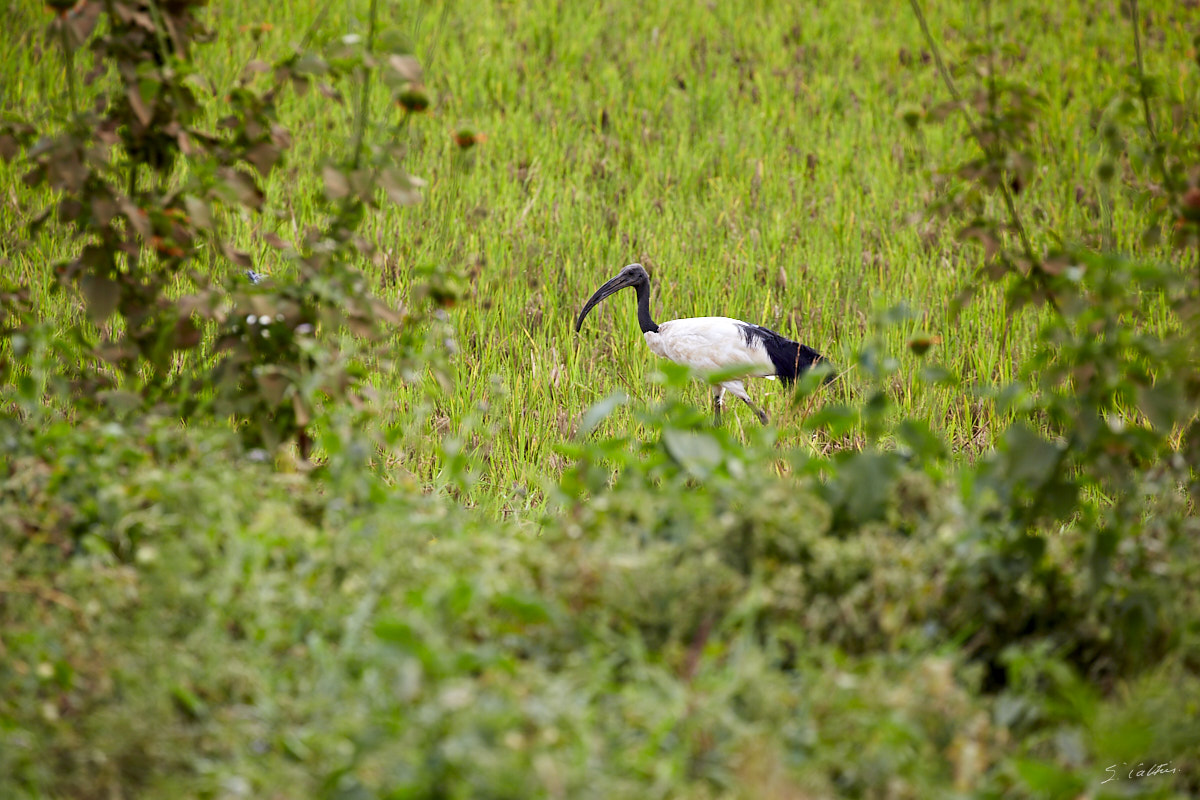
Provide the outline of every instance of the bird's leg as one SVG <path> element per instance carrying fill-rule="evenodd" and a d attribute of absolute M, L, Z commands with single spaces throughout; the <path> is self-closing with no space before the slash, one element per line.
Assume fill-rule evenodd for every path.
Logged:
<path fill-rule="evenodd" d="M 714 426 L 720 426 L 721 422 L 721 415 L 723 400 L 725 389 L 721 385 L 713 388 L 714 423 Z"/>
<path fill-rule="evenodd" d="M 760 422 L 765 425 L 769 423 L 769 415 L 762 409 L 752 402 L 744 388 L 744 384 L 740 381 L 734 381 L 726 384 L 726 388 L 733 394 L 747 404 L 754 412 L 757 416 Z"/>
<path fill-rule="evenodd" d="M 743 397 L 744 402 L 752 409 L 757 416 L 760 422 L 764 425 L 769 424 L 770 420 L 769 416 L 766 411 L 760 408 L 747 398 Z"/>

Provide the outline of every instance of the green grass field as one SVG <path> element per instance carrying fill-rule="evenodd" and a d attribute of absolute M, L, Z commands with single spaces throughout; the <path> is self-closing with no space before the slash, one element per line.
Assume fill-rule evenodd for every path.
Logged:
<path fill-rule="evenodd" d="M 410 39 L 433 99 L 428 112 L 407 116 L 375 82 L 367 140 L 404 144 L 407 170 L 426 181 L 421 204 L 371 211 L 363 227 L 382 258 L 357 265 L 387 301 L 416 308 L 429 274 L 461 294 L 424 324 L 403 367 L 369 364 L 379 426 L 393 435 L 368 471 L 353 456 L 374 431 L 325 430 L 318 472 L 291 456 L 259 457 L 219 418 L 181 426 L 174 412 L 95 416 L 2 386 L 0 429 L 0 798 L 739 798 L 743 800 L 1190 797 L 1200 790 L 1200 560 L 1193 418 L 1145 428 L 1146 459 L 1115 449 L 1145 417 L 1146 385 L 1129 389 L 1093 462 L 1064 460 L 1044 392 L 1024 419 L 994 398 L 1041 349 L 1048 309 L 1006 310 L 1003 284 L 974 276 L 984 257 L 955 235 L 967 220 L 932 213 L 956 182 L 943 176 L 977 153 L 961 117 L 914 128 L 905 123 L 948 98 L 910 5 L 867 0 L 786 2 L 379 2 L 382 24 Z M 1015 2 L 991 10 L 1014 55 L 1003 76 L 1043 94 L 1030 149 L 1037 166 L 1015 203 L 1039 251 L 1060 241 L 1190 269 L 1185 257 L 1144 241 L 1154 171 L 1106 145 L 1103 124 L 1118 121 L 1133 153 L 1146 134 L 1115 106 L 1131 93 L 1132 33 L 1126 4 Z M 575 333 L 575 315 L 597 286 L 634 260 L 651 271 L 655 319 L 722 314 L 769 326 L 826 354 L 842 379 L 799 400 L 777 382 L 749 381 L 749 393 L 773 416 L 767 431 L 737 402 L 719 432 L 707 427 L 708 387 L 665 375 L 639 333 L 630 291 L 609 299 Z M 264 211 L 226 210 L 220 220 L 269 277 L 286 284 L 295 266 L 267 238 L 296 242 L 327 213 L 320 166 L 352 149 L 355 105 L 316 90 L 284 96 L 278 112 L 295 145 L 265 181 Z M 216 40 L 197 49 L 207 125 L 215 126 L 247 63 L 286 56 L 310 30 L 314 49 L 366 34 L 369 0 L 213 1 L 205 13 Z M 84 300 L 51 269 L 78 246 L 53 219 L 27 242 L 29 220 L 50 198 L 24 185 L 21 158 L 0 166 L 0 290 L 27 288 L 38 314 L 65 340 L 84 317 Z M 71 111 L 61 54 L 42 34 L 51 12 L 37 1 L 0 5 L 0 114 L 57 127 Z M 1140 7 L 1146 63 L 1169 98 L 1198 98 L 1196 4 L 1162 1 Z M 924 13 L 944 55 L 958 64 L 984 36 L 979 3 L 929 2 Z M 1186 329 L 1168 294 L 1146 291 L 1127 330 L 1160 334 Z M 1194 363 L 1194 349 L 1164 347 L 1151 366 L 1166 385 Z M 1198 141 L 1194 111 L 1158 118 L 1163 140 Z M 856 421 L 837 434 L 804 423 L 841 403 Z M 949 446 L 911 446 L 898 420 L 923 422 Z M 243 282 L 240 268 L 218 257 L 198 259 L 220 282 Z M 876 389 L 890 397 L 886 425 L 868 413 Z M 614 392 L 630 396 L 588 430 Z M 1062 510 L 1045 494 L 1079 488 Z M 482 135 L 471 149 L 455 142 L 464 129 Z M 955 297 L 969 287 L 976 297 L 955 315 Z M 930 364 L 944 368 L 948 381 L 921 377 Z M 1118 165 L 1111 185 L 1097 174 L 1106 161 Z M 1088 426 L 1087 407 L 1060 429 Z M 79 86 L 79 107 L 99 88 Z"/>
<path fill-rule="evenodd" d="M 487 466 L 468 499 L 510 511 L 541 500 L 540 483 L 562 470 L 554 445 L 570 438 L 587 407 L 619 388 L 644 405 L 655 399 L 655 360 L 639 338 L 629 296 L 616 296 L 575 335 L 572 319 L 593 289 L 627 263 L 639 260 L 652 271 L 657 318 L 723 315 L 760 323 L 814 346 L 846 372 L 847 381 L 818 400 L 857 395 L 863 379 L 854 366 L 877 309 L 906 302 L 918 317 L 886 334 L 887 349 L 902 360 L 890 389 L 901 413 L 927 419 L 959 451 L 971 454 L 991 444 L 996 412 L 970 388 L 1007 383 L 1031 346 L 1036 314 L 1014 317 L 1007 343 L 1003 297 L 989 285 L 957 319 L 948 319 L 947 306 L 979 265 L 979 252 L 953 242 L 954 228 L 924 218 L 935 195 L 930 171 L 955 164 L 969 153 L 960 124 L 909 131 L 897 111 L 946 99 L 910 12 L 891 3 L 611 4 L 596 7 L 555 3 L 387 4 L 387 22 L 411 35 L 435 99 L 430 113 L 393 132 L 411 145 L 410 171 L 429 181 L 423 205 L 377 214 L 367 226 L 388 254 L 385 270 L 370 269 L 385 296 L 404 302 L 416 268 L 441 267 L 464 275 L 467 296 L 449 312 L 457 341 L 453 387 L 425 403 L 432 383 L 381 373 L 374 378 L 389 417 L 404 426 L 421 417 L 430 433 L 461 430 L 465 420 L 475 419 Z M 1123 83 L 1130 41 L 1115 6 L 1020 4 L 996 10 L 1025 53 L 1011 78 L 1039 87 L 1047 101 L 1037 129 L 1038 177 L 1017 200 L 1038 241 L 1048 229 L 1098 242 L 1106 229 L 1096 171 L 1105 151 L 1093 127 Z M 267 181 L 268 211 L 240 224 L 265 273 L 277 271 L 261 235 L 271 230 L 290 240 L 315 220 L 316 162 L 349 146 L 351 111 L 315 93 L 285 102 L 280 118 L 296 141 L 288 163 Z M 251 58 L 281 56 L 310 24 L 319 3 L 214 4 L 211 17 L 218 41 L 200 54 L 220 96 Z M 37 3 L 14 3 L 6 11 L 4 106 L 11 111 L 62 112 L 61 63 L 40 42 L 45 12 Z M 68 251 L 70 244 L 46 235 L 12 264 L 60 316 L 75 313 L 69 299 L 52 293 L 45 265 Z M 1149 68 L 1185 62 L 1190 28 L 1167 4 L 1146 11 L 1153 29 Z M 930 357 L 963 379 L 954 389 L 930 388 L 911 379 L 917 364 L 904 345 L 918 331 L 942 337 Z M 942 3 L 927 11 L 950 56 L 982 22 L 969 5 Z M 802 442 L 800 415 L 778 384 L 753 381 L 752 393 L 766 404 L 787 443 Z M 338 4 L 318 28 L 317 39 L 362 32 L 365 3 Z M 1117 197 L 1110 230 L 1119 249 L 1134 248 L 1142 221 Z M 6 171 L 5 240 L 20 238 L 22 191 Z M 402 466 L 429 482 L 439 471 L 433 450 L 411 453 Z M 396 127 L 402 117 L 380 88 L 372 106 L 380 126 Z M 463 153 L 452 139 L 463 125 L 486 135 L 486 142 Z M 256 46 L 242 29 L 263 21 L 274 26 Z M 606 431 L 630 428 L 629 412 L 617 412 Z M 757 425 L 743 406 L 732 425 Z"/>

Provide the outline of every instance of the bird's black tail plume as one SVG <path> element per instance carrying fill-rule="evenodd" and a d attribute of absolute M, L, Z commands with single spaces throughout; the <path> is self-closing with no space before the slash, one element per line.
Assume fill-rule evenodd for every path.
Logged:
<path fill-rule="evenodd" d="M 826 362 L 825 358 L 812 348 L 802 344 L 788 342 L 794 346 L 794 353 L 792 357 L 791 370 L 790 374 L 785 374 L 781 371 L 779 376 L 785 385 L 789 385 L 798 378 L 808 369 L 818 362 Z M 832 380 L 833 375 L 829 375 L 826 379 L 827 384 Z"/>
<path fill-rule="evenodd" d="M 765 327 L 755 325 L 741 324 L 742 330 L 747 345 L 757 339 L 761 342 L 776 371 L 776 375 L 785 385 L 789 385 L 816 363 L 825 361 L 824 357 L 812 348 L 793 341 Z M 827 383 L 834 379 L 832 375 L 825 379 Z"/>

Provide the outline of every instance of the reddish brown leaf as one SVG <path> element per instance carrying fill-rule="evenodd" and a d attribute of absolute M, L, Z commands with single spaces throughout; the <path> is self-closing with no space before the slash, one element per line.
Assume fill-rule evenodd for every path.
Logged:
<path fill-rule="evenodd" d="M 36 215 L 30 222 L 27 229 L 30 237 L 35 237 L 49 218 L 53 210 L 53 206 L 48 206 Z"/>
<path fill-rule="evenodd" d="M 102 359 L 110 363 L 115 363 L 134 358 L 136 354 L 133 349 L 123 345 L 114 344 L 100 345 L 96 350 L 97 355 Z"/>
<path fill-rule="evenodd" d="M 393 167 L 383 169 L 379 176 L 379 182 L 388 197 L 394 202 L 401 205 L 412 205 L 421 202 L 421 195 L 409 176 L 400 169 Z"/>
<path fill-rule="evenodd" d="M 332 100 L 340 105 L 344 103 L 344 98 L 341 92 L 327 82 L 321 81 L 316 84 L 319 92 L 327 98 Z"/>
<path fill-rule="evenodd" d="M 281 157 L 281 150 L 274 144 L 267 141 L 262 141 L 249 148 L 244 154 L 244 158 L 254 166 L 261 176 L 265 177 L 275 165 Z"/>
<path fill-rule="evenodd" d="M 272 69 L 269 64 L 259 59 L 256 59 L 249 62 L 242 71 L 241 81 L 248 81 L 254 74 L 263 74 L 268 72 Z"/>
<path fill-rule="evenodd" d="M 348 177 L 351 189 L 355 195 L 365 203 L 371 204 L 376 189 L 375 176 L 371 170 L 367 169 L 357 169 L 348 173 Z"/>
<path fill-rule="evenodd" d="M 324 182 L 326 196 L 332 200 L 337 200 L 342 199 L 350 195 L 351 191 L 350 184 L 345 174 L 330 165 L 327 165 L 322 168 L 322 175 Z"/>
<path fill-rule="evenodd" d="M 247 269 L 251 268 L 253 264 L 250 254 L 244 251 L 224 243 L 221 247 L 223 254 L 238 266 Z"/>
<path fill-rule="evenodd" d="M 374 332 L 374 325 L 372 320 L 355 315 L 345 319 L 345 323 L 349 330 L 356 336 L 366 339 L 372 337 Z"/>
<path fill-rule="evenodd" d="M 24 174 L 21 180 L 27 186 L 32 187 L 36 186 L 45 180 L 46 176 L 46 171 L 44 167 L 36 166 Z"/>
<path fill-rule="evenodd" d="M 94 30 L 100 15 L 102 3 L 98 2 L 85 2 L 76 5 L 74 9 L 66 17 L 67 27 L 72 43 L 76 47 L 81 47 L 88 39 Z"/>
<path fill-rule="evenodd" d="M 270 127 L 270 136 L 273 143 L 282 150 L 290 148 L 292 141 L 289 131 L 283 126 L 274 122 Z"/>
<path fill-rule="evenodd" d="M 189 195 L 183 198 L 183 203 L 188 215 L 192 222 L 197 228 L 210 231 L 213 229 L 213 222 L 210 209 L 207 203 L 196 197 Z"/>
<path fill-rule="evenodd" d="M 181 153 L 188 157 L 193 157 L 203 152 L 196 144 L 187 131 L 181 129 L 175 135 L 175 137 Z"/>
<path fill-rule="evenodd" d="M 136 86 L 130 86 L 127 95 L 132 110 L 141 124 L 148 127 L 153 117 L 153 113 L 143 100 L 139 90 Z"/>
<path fill-rule="evenodd" d="M 311 416 L 303 400 L 298 394 L 294 394 L 292 398 L 296 422 L 298 426 L 303 427 L 308 425 L 311 420 Z"/>
<path fill-rule="evenodd" d="M 384 301 L 377 298 L 371 298 L 371 305 L 372 313 L 382 322 L 393 325 L 397 325 L 401 323 L 403 318 L 403 307 L 393 307 Z"/>
<path fill-rule="evenodd" d="M 284 376 L 277 371 L 264 371 L 256 377 L 260 392 L 272 407 L 276 407 L 281 404 L 285 392 L 288 387 L 288 382 Z"/>
<path fill-rule="evenodd" d="M 310 53 L 305 53 L 296 62 L 294 66 L 294 71 L 299 74 L 322 75 L 329 73 L 329 64 L 320 56 Z"/>
<path fill-rule="evenodd" d="M 404 80 L 416 83 L 420 82 L 422 78 L 422 69 L 418 60 L 414 57 L 410 55 L 404 55 L 394 54 L 388 57 L 387 62 L 389 66 L 398 76 Z"/>
<path fill-rule="evenodd" d="M 211 319 L 215 317 L 214 298 L 213 292 L 203 291 L 199 293 L 181 296 L 175 304 L 180 316 L 189 317 L 195 314 L 204 319 Z"/>
<path fill-rule="evenodd" d="M 153 34 L 156 30 L 152 19 L 147 13 L 133 10 L 129 10 L 128 15 L 128 21 L 132 22 Z"/>
<path fill-rule="evenodd" d="M 262 237 L 269 245 L 276 249 L 281 250 L 289 248 L 289 244 L 274 232 L 267 232 Z"/>
<path fill-rule="evenodd" d="M 114 262 L 113 253 L 105 247 L 93 244 L 85 247 L 77 260 L 72 266 L 85 268 L 89 273 L 105 275 L 112 271 Z"/>
<path fill-rule="evenodd" d="M 7 133 L 0 134 L 0 158 L 7 163 L 11 161 L 20 151 L 19 143 L 15 136 Z"/>
<path fill-rule="evenodd" d="M 1044 272 L 1053 275 L 1058 275 L 1063 273 L 1072 264 L 1072 260 L 1064 255 L 1058 255 L 1044 260 L 1040 265 L 1040 269 Z"/>
<path fill-rule="evenodd" d="M 117 212 L 117 205 L 110 196 L 97 194 L 92 197 L 91 204 L 91 212 L 94 222 L 101 227 L 107 227 Z"/>
<path fill-rule="evenodd" d="M 175 349 L 190 349 L 198 345 L 201 340 L 201 335 L 200 331 L 190 317 L 181 317 L 176 322 L 174 330 L 174 339 L 173 344 Z"/>
<path fill-rule="evenodd" d="M 82 203 L 72 197 L 66 197 L 59 203 L 58 210 L 58 216 L 60 221 L 65 222 L 74 222 L 81 216 L 83 209 Z"/>
<path fill-rule="evenodd" d="M 147 240 L 152 237 L 153 231 L 148 216 L 144 210 L 138 207 L 127 197 L 122 197 L 117 200 L 118 206 L 130 225 L 137 233 Z"/>
<path fill-rule="evenodd" d="M 251 175 L 240 170 L 226 167 L 219 170 L 218 174 L 237 202 L 255 210 L 260 209 L 265 200 L 265 196 Z"/>

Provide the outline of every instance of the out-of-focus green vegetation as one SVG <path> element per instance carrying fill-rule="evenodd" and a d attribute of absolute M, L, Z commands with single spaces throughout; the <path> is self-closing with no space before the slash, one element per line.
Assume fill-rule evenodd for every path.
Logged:
<path fill-rule="evenodd" d="M 1198 49 L 1185 7 L 953 7 L 619 4 L 194 3 L 90 2 L 5 7 L 2 164 L 0 503 L 0 797 L 641 798 L 1191 797 L 1200 792 L 1200 481 Z M 638 259 L 652 268 L 660 317 L 725 313 L 772 325 L 827 352 L 842 373 L 831 387 L 814 376 L 768 399 L 778 425 L 711 425 L 695 375 L 650 359 L 617 297 L 579 340 L 569 325 L 580 301 L 619 266 Z M 84 79 L 95 42 L 108 67 Z"/>

